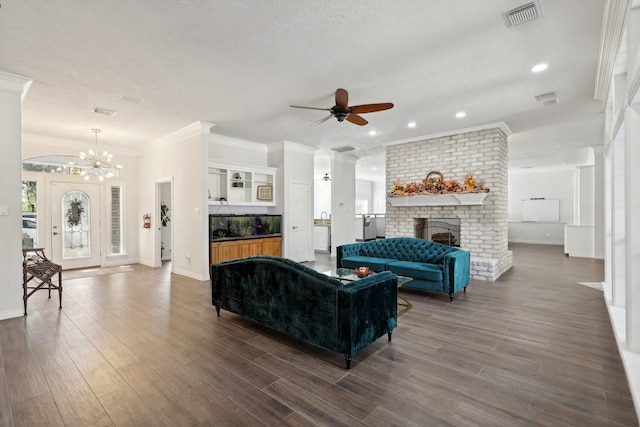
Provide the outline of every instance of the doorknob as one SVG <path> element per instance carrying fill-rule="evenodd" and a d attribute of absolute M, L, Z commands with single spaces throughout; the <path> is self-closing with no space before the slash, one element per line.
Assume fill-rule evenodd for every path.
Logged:
<path fill-rule="evenodd" d="M 299 228 L 296 226 L 291 227 L 294 229 L 295 229 Z"/>
<path fill-rule="evenodd" d="M 53 232 L 53 235 L 58 235 L 58 232 Z"/>

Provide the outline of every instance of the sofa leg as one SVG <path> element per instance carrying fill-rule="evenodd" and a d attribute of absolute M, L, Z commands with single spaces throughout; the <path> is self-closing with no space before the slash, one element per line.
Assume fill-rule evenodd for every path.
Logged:
<path fill-rule="evenodd" d="M 348 354 L 345 354 L 346 368 L 346 369 L 350 369 L 351 359 L 352 361 L 352 356 Z"/>
<path fill-rule="evenodd" d="M 466 285 L 463 290 L 463 293 L 466 293 L 466 287 L 467 289 Z"/>
<path fill-rule="evenodd" d="M 449 293 L 450 301 L 451 303 L 453 300 L 453 293 Z"/>
<path fill-rule="evenodd" d="M 388 333 L 388 341 L 390 342 L 392 339 L 392 331 L 391 329 Z"/>
<path fill-rule="evenodd" d="M 220 317 L 220 307 L 221 306 L 217 305 L 215 307 L 217 315 L 217 317 Z"/>

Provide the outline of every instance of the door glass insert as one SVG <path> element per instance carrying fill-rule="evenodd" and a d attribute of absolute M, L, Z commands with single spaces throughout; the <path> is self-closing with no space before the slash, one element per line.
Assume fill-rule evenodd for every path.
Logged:
<path fill-rule="evenodd" d="M 91 202 L 86 193 L 79 191 L 73 191 L 64 195 L 61 201 L 63 214 L 61 228 L 63 236 L 63 259 L 70 259 L 87 257 L 91 257 L 91 229 L 90 231 Z"/>

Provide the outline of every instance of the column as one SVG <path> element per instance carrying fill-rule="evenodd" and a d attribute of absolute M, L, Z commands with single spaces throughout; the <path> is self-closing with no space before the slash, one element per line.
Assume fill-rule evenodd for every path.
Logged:
<path fill-rule="evenodd" d="M 618 135 L 614 138 L 612 150 L 612 163 L 613 167 L 611 192 L 612 194 L 612 254 L 611 258 L 612 270 L 612 305 L 618 307 L 624 307 L 625 303 L 625 249 L 626 245 L 625 224 L 625 202 L 624 198 L 625 180 L 625 174 L 624 147 L 625 143 L 624 132 L 620 131 Z"/>
<path fill-rule="evenodd" d="M 627 110 L 626 119 L 627 126 L 625 150 L 625 176 L 627 185 L 625 189 L 625 202 L 626 218 L 625 222 L 626 242 L 626 255 L 625 259 L 626 265 L 626 301 L 625 305 L 626 321 L 626 341 L 631 352 L 640 352 L 640 224 L 638 220 L 640 216 L 640 193 L 635 186 L 629 183 L 640 183 L 640 169 L 637 165 L 640 161 L 640 103 L 632 104 Z"/>
<path fill-rule="evenodd" d="M 609 142 L 604 154 L 604 172 L 603 176 L 604 184 L 604 268 L 604 288 L 611 289 L 612 283 L 612 264 L 613 256 L 612 252 L 613 240 L 612 236 L 613 206 L 612 186 L 613 176 L 612 160 L 613 144 Z"/>
<path fill-rule="evenodd" d="M 0 156 L 0 319 L 23 316 L 22 286 L 22 256 L 21 223 L 22 211 L 21 182 L 22 176 L 21 103 L 23 94 L 28 87 L 30 79 L 0 71 L 0 139 L 2 143 L 2 156 Z"/>

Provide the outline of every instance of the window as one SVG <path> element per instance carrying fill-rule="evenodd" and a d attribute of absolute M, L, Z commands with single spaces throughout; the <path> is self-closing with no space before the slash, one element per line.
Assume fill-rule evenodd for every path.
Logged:
<path fill-rule="evenodd" d="M 111 255 L 119 255 L 124 253 L 122 218 L 122 187 L 115 185 L 110 186 L 110 224 L 111 228 L 110 237 L 110 249 Z"/>
<path fill-rule="evenodd" d="M 369 213 L 368 210 L 368 200 L 356 200 L 355 205 L 355 214 L 365 214 Z"/>
<path fill-rule="evenodd" d="M 32 247 L 38 243 L 37 234 L 37 181 L 22 181 L 22 224 L 23 246 L 28 247 Z"/>

